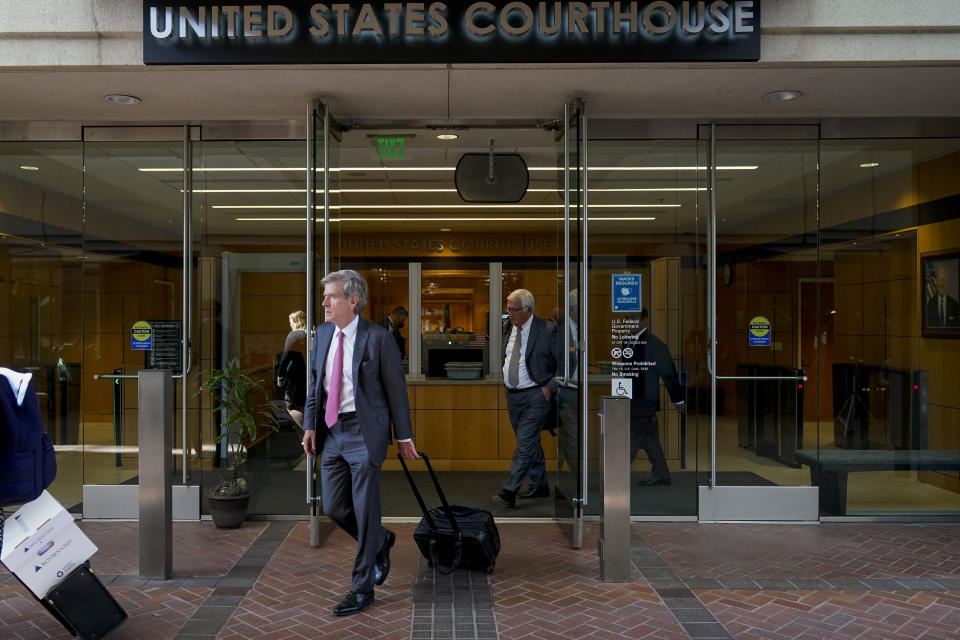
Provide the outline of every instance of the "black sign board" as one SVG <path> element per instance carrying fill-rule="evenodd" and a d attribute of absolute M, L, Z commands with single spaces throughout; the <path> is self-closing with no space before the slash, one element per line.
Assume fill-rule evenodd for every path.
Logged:
<path fill-rule="evenodd" d="M 751 61 L 760 60 L 760 0 L 671 0 L 606 2 L 537 1 L 353 2 L 314 2 L 307 0 L 291 0 L 270 4 L 229 4 L 144 0 L 144 64 L 268 64 L 523 63 L 684 62 Z"/>
<path fill-rule="evenodd" d="M 145 357 L 144 369 L 169 369 L 175 374 L 182 374 L 182 352 L 181 348 L 182 330 L 182 321 L 162 320 L 147 320 L 153 329 L 152 350 L 144 351 Z"/>

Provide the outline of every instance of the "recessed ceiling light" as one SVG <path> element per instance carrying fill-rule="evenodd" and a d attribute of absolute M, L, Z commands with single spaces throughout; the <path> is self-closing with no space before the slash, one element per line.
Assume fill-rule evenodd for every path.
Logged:
<path fill-rule="evenodd" d="M 867 162 L 865 163 L 861 163 L 858 167 L 865 168 L 871 168 L 879 166 L 879 162 Z"/>
<path fill-rule="evenodd" d="M 765 94 L 763 98 L 765 101 L 772 102 L 779 102 L 790 101 L 798 98 L 802 95 L 801 92 L 793 90 L 778 90 Z"/>
<path fill-rule="evenodd" d="M 445 133 L 443 134 L 439 134 L 436 136 L 438 140 L 444 141 L 448 141 L 457 140 L 459 136 L 457 134 L 449 133 Z"/>
<path fill-rule="evenodd" d="M 132 95 L 120 94 L 109 94 L 103 97 L 108 102 L 116 104 L 122 104 L 126 105 L 133 104 L 141 103 L 141 98 Z"/>
<path fill-rule="evenodd" d="M 28 165 L 20 165 L 19 169 L 27 171 L 38 171 L 40 167 Z"/>
<path fill-rule="evenodd" d="M 440 228 L 440 231 L 443 232 L 449 232 L 452 230 L 449 228 L 443 227 L 445 228 Z"/>

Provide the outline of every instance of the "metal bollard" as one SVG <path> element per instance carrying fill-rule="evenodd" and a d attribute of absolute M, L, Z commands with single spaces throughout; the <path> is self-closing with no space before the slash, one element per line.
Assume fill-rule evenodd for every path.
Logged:
<path fill-rule="evenodd" d="M 632 577 L 630 508 L 630 451 L 629 398 L 602 396 L 600 400 L 600 455 L 601 491 L 602 498 L 598 544 L 601 580 L 605 582 L 630 582 Z"/>
<path fill-rule="evenodd" d="M 171 472 L 172 436 L 171 372 L 167 370 L 141 370 L 138 374 L 139 487 L 139 557 L 140 577 L 151 579 L 168 579 L 172 573 L 172 476 Z"/>

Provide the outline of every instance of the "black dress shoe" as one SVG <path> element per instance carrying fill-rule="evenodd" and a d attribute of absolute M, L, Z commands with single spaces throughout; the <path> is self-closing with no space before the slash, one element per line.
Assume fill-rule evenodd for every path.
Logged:
<path fill-rule="evenodd" d="M 354 592 L 350 591 L 346 596 L 341 603 L 336 606 L 333 611 L 336 616 L 348 616 L 360 612 L 369 606 L 373 602 L 374 598 L 373 592 L 365 593 Z"/>
<path fill-rule="evenodd" d="M 641 486 L 671 485 L 671 481 L 670 476 L 665 478 L 640 480 L 637 484 Z"/>
<path fill-rule="evenodd" d="M 518 498 L 523 499 L 527 499 L 543 497 L 550 497 L 550 490 L 549 485 L 541 485 L 539 486 L 532 486 L 517 495 Z"/>
<path fill-rule="evenodd" d="M 493 496 L 493 500 L 501 504 L 510 509 L 516 508 L 516 499 L 517 495 L 516 491 L 510 491 L 502 488 L 498 493 Z"/>
<path fill-rule="evenodd" d="M 388 576 L 390 569 L 390 548 L 394 545 L 396 537 L 395 533 L 386 528 L 383 545 L 376 555 L 374 569 L 374 581 L 375 585 L 382 585 Z"/>

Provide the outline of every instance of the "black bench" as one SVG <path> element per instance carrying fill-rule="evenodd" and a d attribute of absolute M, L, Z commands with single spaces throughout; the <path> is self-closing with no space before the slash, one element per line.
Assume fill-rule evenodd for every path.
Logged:
<path fill-rule="evenodd" d="M 819 486 L 820 511 L 822 515 L 846 515 L 847 473 L 861 471 L 909 470 L 939 470 L 956 471 L 960 470 L 960 451 L 949 450 L 836 450 L 797 450 L 796 459 L 799 463 L 810 466 L 811 484 Z"/>

